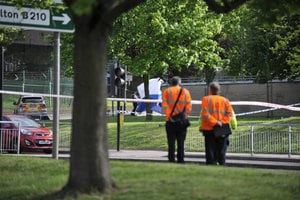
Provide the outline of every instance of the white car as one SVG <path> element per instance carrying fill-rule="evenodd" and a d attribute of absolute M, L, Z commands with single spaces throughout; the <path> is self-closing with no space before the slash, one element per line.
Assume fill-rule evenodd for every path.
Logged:
<path fill-rule="evenodd" d="M 28 116 L 34 119 L 40 119 L 49 120 L 47 107 L 43 97 L 41 96 L 20 96 L 17 102 L 14 102 L 14 105 L 16 105 L 16 109 L 14 111 L 15 114 L 20 114 Z"/>

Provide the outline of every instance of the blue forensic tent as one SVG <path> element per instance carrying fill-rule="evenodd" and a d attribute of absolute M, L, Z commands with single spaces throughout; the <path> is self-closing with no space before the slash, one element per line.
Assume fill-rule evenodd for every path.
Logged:
<path fill-rule="evenodd" d="M 162 79 L 158 78 L 154 78 L 149 80 L 149 93 L 150 99 L 154 99 L 161 100 L 162 97 L 161 86 L 164 81 Z M 158 103 L 152 103 L 150 104 L 151 110 L 158 113 L 162 113 L 161 107 L 161 103 L 157 102 Z M 141 99 L 145 99 L 144 83 L 141 84 L 137 86 L 137 90 Z M 145 111 L 146 111 L 146 103 L 144 102 L 139 102 L 137 107 L 136 112 L 141 113 Z"/>

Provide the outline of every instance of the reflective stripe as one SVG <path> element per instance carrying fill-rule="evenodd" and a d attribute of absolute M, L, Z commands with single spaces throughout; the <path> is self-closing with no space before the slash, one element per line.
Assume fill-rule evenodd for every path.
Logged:
<path fill-rule="evenodd" d="M 176 99 L 174 102 L 173 100 L 172 96 L 173 98 L 173 93 L 172 88 L 169 88 L 169 92 L 168 105 L 172 104 L 172 108 L 171 107 L 170 105 L 169 107 L 170 109 L 173 109 Z M 174 108 L 174 112 L 177 112 L 175 110 Z"/>
<path fill-rule="evenodd" d="M 201 120 L 203 121 L 207 121 L 210 117 L 211 116 L 208 109 L 204 108 L 202 108 L 201 113 L 202 113 L 206 113 L 204 114 L 205 116 L 206 117 L 202 117 L 202 114 L 200 116 Z"/>
<path fill-rule="evenodd" d="M 172 88 L 169 88 L 169 93 L 168 104 L 175 104 L 175 100 L 174 102 L 172 97 L 173 95 L 172 91 L 173 93 Z"/>
<path fill-rule="evenodd" d="M 225 98 L 224 99 L 225 103 L 224 101 L 225 107 L 225 111 L 224 115 L 228 117 L 231 115 L 233 115 L 232 112 L 226 110 L 228 109 L 226 102 L 229 101 Z M 228 102 L 228 103 L 229 103 L 230 102 Z"/>
<path fill-rule="evenodd" d="M 227 101 L 225 97 L 224 100 L 225 110 L 223 114 L 226 116 L 228 116 L 227 108 L 226 104 L 227 106 L 226 101 Z"/>
<path fill-rule="evenodd" d="M 221 114 L 225 115 L 227 113 L 223 111 L 214 110 L 209 112 L 212 114 Z"/>
<path fill-rule="evenodd" d="M 190 102 L 187 102 L 188 97 L 188 93 L 186 91 L 186 89 L 184 95 L 185 95 L 184 98 L 185 104 L 190 105 Z M 190 106 L 185 106 L 185 111 L 187 112 L 191 112 L 191 108 L 188 107 Z"/>
<path fill-rule="evenodd" d="M 212 113 L 213 112 L 212 103 L 210 97 L 210 96 L 207 97 L 208 101 L 208 103 L 209 107 L 208 105 L 209 111 L 207 112 Z"/>

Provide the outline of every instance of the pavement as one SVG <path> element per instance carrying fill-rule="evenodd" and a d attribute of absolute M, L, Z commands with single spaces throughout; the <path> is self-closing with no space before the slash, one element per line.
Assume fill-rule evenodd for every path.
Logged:
<path fill-rule="evenodd" d="M 257 168 L 270 169 L 285 170 L 289 170 L 296 171 L 300 173 L 300 155 L 293 155 L 289 156 L 285 154 L 247 154 L 231 153 L 227 153 L 227 161 L 226 159 L 227 166 L 240 167 Z M 151 150 L 119 150 L 109 149 L 109 156 L 110 160 L 116 160 L 137 161 L 160 162 L 168 162 L 167 151 Z M 194 163 L 202 165 L 205 165 L 205 152 L 185 152 L 185 163 Z M 69 149 L 60 149 L 58 157 L 61 158 L 69 158 Z"/>

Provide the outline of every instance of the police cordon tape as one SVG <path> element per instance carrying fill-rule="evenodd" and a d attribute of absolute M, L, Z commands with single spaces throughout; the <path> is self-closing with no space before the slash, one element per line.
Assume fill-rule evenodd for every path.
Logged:
<path fill-rule="evenodd" d="M 231 101 L 232 106 L 233 105 L 247 105 L 265 107 L 269 107 L 269 109 L 265 109 L 261 110 L 248 112 L 244 113 L 236 113 L 236 117 L 237 116 L 249 115 L 258 113 L 271 111 L 275 110 L 282 109 L 293 111 L 300 111 L 300 107 L 294 107 L 296 106 L 300 106 L 300 103 L 293 104 L 289 105 L 283 105 L 271 103 L 255 101 Z M 37 93 L 20 92 L 10 91 L 0 90 L 0 93 L 4 94 L 21 95 L 25 95 L 32 96 L 34 95 L 47 97 L 54 98 L 66 98 L 71 99 L 75 97 L 68 95 L 57 95 L 53 94 Z M 163 101 L 159 99 L 141 99 L 121 98 L 108 98 L 106 99 L 111 101 L 130 102 L 134 102 L 155 103 L 160 103 Z M 203 102 L 199 100 L 192 100 L 192 104 L 200 105 Z"/>
<path fill-rule="evenodd" d="M 3 94 L 19 95 L 28 96 L 41 96 L 53 98 L 53 97 L 58 98 L 65 98 L 72 99 L 73 97 L 74 96 L 66 95 L 58 95 L 54 94 L 38 93 L 34 93 L 24 92 L 8 91 L 4 90 L 0 90 L 0 93 Z"/>
<path fill-rule="evenodd" d="M 273 108 L 275 107 L 267 109 L 266 109 L 254 111 L 242 113 L 238 113 L 234 114 L 237 116 L 241 116 L 254 114 L 266 112 L 271 111 L 282 109 L 283 108 L 277 108 L 279 107 Z M 299 106 L 300 106 L 300 103 L 296 103 L 298 104 L 294 104 L 288 105 L 288 107 Z M 299 110 L 294 110 L 297 111 Z"/>
<path fill-rule="evenodd" d="M 248 112 L 242 113 L 235 113 L 236 116 L 241 116 L 254 114 L 271 111 L 275 110 L 284 109 L 294 111 L 300 111 L 300 107 L 293 107 L 296 106 L 300 106 L 300 103 L 293 104 L 289 105 L 283 105 L 271 103 L 254 101 L 231 101 L 231 104 L 234 105 L 248 105 L 264 107 L 271 107 L 268 109 L 266 109 Z M 128 102 L 136 102 L 155 103 L 160 103 L 163 101 L 156 99 L 133 99 L 115 98 L 107 98 L 107 100 L 115 101 Z M 196 100 L 192 100 L 192 102 L 190 102 L 194 105 L 195 104 L 201 105 L 202 101 Z"/>

